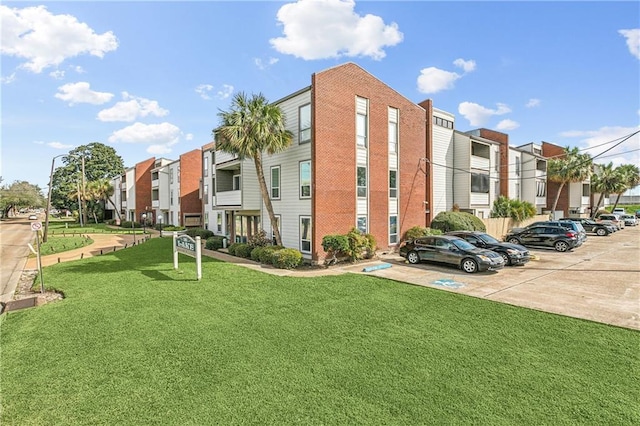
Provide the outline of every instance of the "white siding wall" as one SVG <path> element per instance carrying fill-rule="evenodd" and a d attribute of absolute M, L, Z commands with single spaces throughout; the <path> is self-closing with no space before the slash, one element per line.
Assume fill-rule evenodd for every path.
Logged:
<path fill-rule="evenodd" d="M 243 210 L 259 210 L 262 204 L 262 200 L 254 161 L 247 159 L 242 161 L 241 166 L 241 193 L 242 199 L 241 204 Z M 263 168 L 265 175 L 265 179 L 268 179 L 269 168 Z"/>
<path fill-rule="evenodd" d="M 509 165 L 508 163 L 509 170 L 508 177 L 509 181 L 508 186 L 508 194 L 505 194 L 508 198 L 513 199 L 523 199 L 523 181 L 522 176 L 523 172 L 522 167 L 522 159 L 523 155 L 520 151 L 510 148 L 509 149 Z M 519 161 L 520 165 L 520 173 L 518 176 L 516 173 L 516 162 Z M 519 187 L 520 191 L 516 191 Z"/>
<path fill-rule="evenodd" d="M 438 125 L 433 125 L 432 165 L 433 179 L 433 206 L 429 206 L 433 218 L 440 212 L 450 210 L 453 204 L 453 168 L 444 166 L 452 166 L 454 163 L 454 148 L 453 129 L 449 129 Z M 453 122 L 454 116 L 446 112 L 434 109 L 434 115 Z M 433 117 L 428 118 L 433 120 Z"/>
<path fill-rule="evenodd" d="M 136 200 L 135 193 L 135 168 L 131 168 L 126 171 L 126 194 L 127 198 L 126 203 L 127 206 L 126 211 L 126 218 L 122 218 L 125 220 L 132 220 L 132 215 L 135 211 Z"/>
<path fill-rule="evenodd" d="M 213 178 L 215 175 L 215 165 L 213 161 L 213 151 L 209 150 L 205 150 L 203 153 L 203 165 L 206 158 L 209 165 L 208 174 L 207 176 L 203 176 L 202 188 L 203 192 L 202 195 L 204 198 L 204 185 L 208 185 L 208 199 L 206 204 L 203 197 L 202 203 L 204 212 L 203 221 L 205 228 L 215 232 L 216 226 L 216 217 L 214 213 L 215 202 L 215 198 L 213 195 L 215 191 L 213 187 Z"/>
<path fill-rule="evenodd" d="M 454 152 L 455 154 L 453 164 L 456 169 L 453 172 L 453 191 L 454 197 L 453 202 L 458 204 L 461 209 L 470 209 L 471 179 L 469 171 L 471 160 L 471 142 L 469 136 L 454 132 Z"/>
<path fill-rule="evenodd" d="M 173 191 L 173 205 L 170 205 L 168 215 L 169 221 L 169 225 L 173 225 L 178 226 L 180 223 L 180 216 L 179 195 L 181 195 L 179 192 L 179 183 L 178 178 L 180 161 L 176 161 L 168 165 L 169 170 L 173 175 L 173 182 L 168 184 L 169 191 Z"/>
<path fill-rule="evenodd" d="M 264 155 L 263 160 L 263 166 L 265 171 L 267 187 L 270 188 L 270 167 L 280 165 L 280 200 L 271 200 L 275 214 L 280 216 L 280 230 L 284 246 L 300 250 L 300 241 L 299 228 L 300 216 L 311 216 L 311 198 L 301 199 L 299 195 L 300 191 L 299 182 L 299 165 L 301 161 L 311 160 L 311 143 L 305 143 L 301 145 L 298 142 L 298 108 L 311 102 L 311 94 L 309 90 L 282 102 L 280 106 L 284 113 L 286 126 L 294 135 L 291 146 L 285 151 L 271 156 Z M 268 236 L 272 233 L 271 226 L 266 209 L 262 202 L 261 213 L 262 217 L 261 224 Z M 243 190 L 248 189 L 243 184 Z"/>

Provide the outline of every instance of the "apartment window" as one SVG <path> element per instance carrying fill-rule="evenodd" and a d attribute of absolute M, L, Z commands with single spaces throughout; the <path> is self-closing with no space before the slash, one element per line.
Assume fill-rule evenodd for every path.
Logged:
<path fill-rule="evenodd" d="M 280 224 L 280 215 L 275 215 L 276 223 L 277 227 L 281 234 L 281 238 L 282 236 L 282 232 Z M 274 230 L 272 227 L 272 244 L 275 245 L 277 244 Z"/>
<path fill-rule="evenodd" d="M 159 190 L 157 189 L 153 189 L 152 192 L 152 201 L 159 201 Z"/>
<path fill-rule="evenodd" d="M 312 231 L 311 226 L 312 226 L 310 217 L 300 216 L 300 251 L 304 253 L 311 253 L 311 239 Z"/>
<path fill-rule="evenodd" d="M 311 142 L 311 108 L 310 104 L 299 107 L 299 144 Z"/>
<path fill-rule="evenodd" d="M 241 186 L 241 175 L 234 175 L 233 178 L 233 191 L 240 190 Z"/>
<path fill-rule="evenodd" d="M 538 155 L 542 155 L 542 150 L 539 148 L 533 148 L 533 153 Z"/>
<path fill-rule="evenodd" d="M 208 184 L 206 184 L 204 185 L 203 194 L 204 204 L 209 204 L 208 201 L 208 194 L 209 188 Z"/>
<path fill-rule="evenodd" d="M 536 196 L 539 197 L 545 197 L 546 195 L 546 182 L 544 181 L 537 181 L 536 184 Z"/>
<path fill-rule="evenodd" d="M 367 172 L 366 167 L 357 167 L 357 197 L 367 197 L 367 175 L 366 177 Z"/>
<path fill-rule="evenodd" d="M 515 194 L 514 194 L 516 199 L 520 199 L 520 185 L 519 183 L 515 183 Z"/>
<path fill-rule="evenodd" d="M 395 170 L 390 170 L 389 173 L 389 197 L 392 198 L 397 198 L 397 171 Z"/>
<path fill-rule="evenodd" d="M 172 189 L 170 192 L 170 205 L 174 205 L 174 192 Z"/>
<path fill-rule="evenodd" d="M 367 216 L 358 216 L 357 219 L 357 229 L 363 233 L 367 233 Z"/>
<path fill-rule="evenodd" d="M 358 113 L 356 118 L 357 138 L 357 146 L 367 147 L 367 116 L 364 114 Z"/>
<path fill-rule="evenodd" d="M 181 200 L 180 189 L 179 187 L 177 190 L 177 204 L 180 205 Z"/>
<path fill-rule="evenodd" d="M 480 193 L 489 193 L 489 175 L 486 173 L 471 172 L 471 192 Z"/>
<path fill-rule="evenodd" d="M 280 166 L 271 167 L 271 199 L 280 199 Z"/>
<path fill-rule="evenodd" d="M 536 169 L 539 171 L 546 172 L 546 161 L 544 160 L 537 160 L 536 163 Z"/>
<path fill-rule="evenodd" d="M 127 195 L 126 191 L 122 191 L 121 194 L 121 201 L 126 202 L 127 200 Z"/>
<path fill-rule="evenodd" d="M 173 173 L 174 171 L 171 167 L 169 170 L 169 180 L 170 184 L 173 184 Z"/>
<path fill-rule="evenodd" d="M 204 158 L 203 169 L 203 176 L 206 177 L 208 176 L 209 166 L 209 157 L 205 156 Z"/>
<path fill-rule="evenodd" d="M 490 158 L 490 150 L 488 145 L 483 144 L 475 142 L 472 142 L 471 151 L 472 155 L 488 159 Z"/>
<path fill-rule="evenodd" d="M 397 221 L 397 215 L 391 215 L 389 218 L 389 240 L 390 244 L 395 244 L 398 242 Z"/>
<path fill-rule="evenodd" d="M 208 225 L 209 217 L 208 212 L 205 212 L 204 217 L 205 230 L 206 229 L 208 229 Z"/>
<path fill-rule="evenodd" d="M 582 196 L 585 197 L 590 196 L 590 184 L 588 183 L 583 183 L 582 186 Z"/>
<path fill-rule="evenodd" d="M 222 232 L 222 213 L 220 212 L 218 212 L 216 222 L 217 232 Z"/>
<path fill-rule="evenodd" d="M 211 180 L 211 190 L 212 196 L 215 196 L 216 194 L 216 181 L 214 176 Z"/>
<path fill-rule="evenodd" d="M 311 198 L 311 161 L 304 161 L 299 163 L 299 171 L 300 193 L 300 198 Z"/>
<path fill-rule="evenodd" d="M 453 129 L 453 122 L 442 118 L 440 117 L 433 116 L 433 120 L 434 124 L 443 127 L 451 129 Z"/>
<path fill-rule="evenodd" d="M 397 153 L 398 133 L 398 109 L 393 108 L 389 108 L 388 114 L 389 116 L 388 128 L 388 132 L 389 152 L 392 153 Z"/>
<path fill-rule="evenodd" d="M 516 157 L 515 160 L 515 174 L 516 176 L 520 176 L 520 172 L 521 162 L 520 157 Z"/>
<path fill-rule="evenodd" d="M 179 184 L 180 180 L 180 166 L 178 166 L 177 169 L 177 181 Z"/>

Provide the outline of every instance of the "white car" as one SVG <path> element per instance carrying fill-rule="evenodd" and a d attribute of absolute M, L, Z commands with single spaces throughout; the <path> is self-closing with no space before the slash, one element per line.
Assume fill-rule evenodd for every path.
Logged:
<path fill-rule="evenodd" d="M 30 214 L 28 218 L 30 220 L 37 220 L 38 218 L 36 214 Z"/>
<path fill-rule="evenodd" d="M 637 219 L 634 215 L 624 214 L 620 216 L 621 220 L 624 221 L 625 226 L 636 226 L 637 224 Z"/>

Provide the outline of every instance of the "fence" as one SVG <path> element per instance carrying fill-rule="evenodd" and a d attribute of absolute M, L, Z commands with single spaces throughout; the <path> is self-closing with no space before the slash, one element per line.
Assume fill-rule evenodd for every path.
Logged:
<path fill-rule="evenodd" d="M 517 227 L 524 227 L 534 222 L 549 220 L 549 216 L 545 214 L 543 215 L 537 215 L 521 222 L 517 222 L 510 218 L 488 218 L 482 219 L 485 224 L 487 233 L 502 241 L 503 236 L 511 229 Z"/>

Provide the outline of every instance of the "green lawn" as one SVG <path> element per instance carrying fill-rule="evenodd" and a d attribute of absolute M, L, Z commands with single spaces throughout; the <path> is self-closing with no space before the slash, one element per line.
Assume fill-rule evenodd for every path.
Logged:
<path fill-rule="evenodd" d="M 139 425 L 330 424 L 334 425 L 503 424 L 547 424 L 640 425 L 639 332 L 540 312 L 363 275 L 304 278 L 278 277 L 203 258 L 203 281 L 195 281 L 195 260 L 181 255 L 180 271 L 172 270 L 171 239 L 152 239 L 143 245 L 101 256 L 45 268 L 45 284 L 63 291 L 67 299 L 40 307 L 6 314 L 1 317 L 1 425 Z"/>
<path fill-rule="evenodd" d="M 93 241 L 90 237 L 70 234 L 64 236 L 60 235 L 49 235 L 46 243 L 41 242 L 40 251 L 42 256 L 59 253 L 87 246 L 93 243 Z"/>
<path fill-rule="evenodd" d="M 134 232 L 142 234 L 144 228 L 130 228 L 110 227 L 103 223 L 89 223 L 85 226 L 81 226 L 77 223 L 71 223 L 67 221 L 54 221 L 49 223 L 49 229 L 48 231 L 49 235 L 76 235 L 94 233 L 92 234 L 106 233 L 129 234 Z"/>

